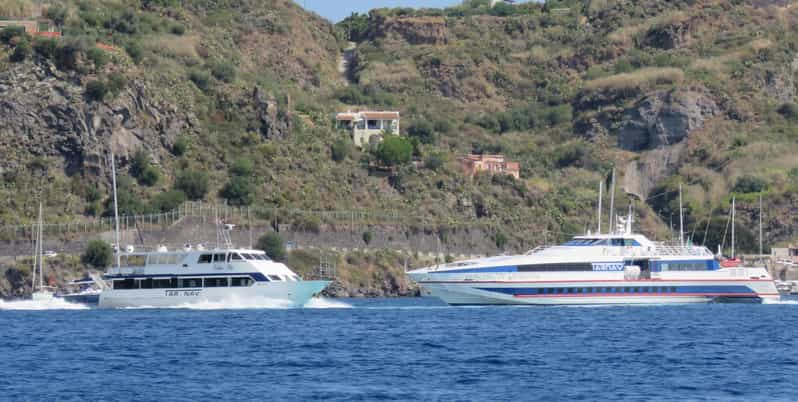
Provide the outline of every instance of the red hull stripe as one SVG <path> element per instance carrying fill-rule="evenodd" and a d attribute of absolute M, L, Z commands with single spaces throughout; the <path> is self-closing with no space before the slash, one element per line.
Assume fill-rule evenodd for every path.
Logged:
<path fill-rule="evenodd" d="M 664 283 L 673 282 L 740 282 L 763 281 L 769 281 L 766 279 L 655 279 L 633 280 L 548 280 L 544 281 L 530 280 L 504 281 L 497 280 L 493 281 L 422 281 L 418 283 L 425 284 L 425 283 L 436 284 L 453 284 L 492 283 L 629 283 L 652 282 L 660 282 Z"/>
<path fill-rule="evenodd" d="M 755 293 L 753 292 L 749 294 L 733 293 L 658 293 L 648 294 L 640 293 L 618 294 L 554 294 L 532 295 L 513 295 L 517 298 L 562 298 L 595 297 L 657 297 L 661 296 L 678 297 L 686 297 L 705 296 L 709 297 L 724 296 L 744 297 L 759 296 L 771 296 L 780 295 L 777 293 Z"/>

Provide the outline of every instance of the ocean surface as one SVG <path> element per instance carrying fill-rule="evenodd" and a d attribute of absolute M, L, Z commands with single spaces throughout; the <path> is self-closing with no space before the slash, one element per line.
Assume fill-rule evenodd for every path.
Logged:
<path fill-rule="evenodd" d="M 449 307 L 434 299 L 319 300 L 306 309 L 246 308 L 251 306 L 199 305 L 176 309 L 101 310 L 33 305 L 29 302 L 0 302 L 0 400 L 18 401 L 89 400 L 178 401 L 215 400 L 453 400 L 493 401 L 516 400 L 798 400 L 798 299 L 767 305 L 728 305 L 724 304 L 632 307 Z"/>

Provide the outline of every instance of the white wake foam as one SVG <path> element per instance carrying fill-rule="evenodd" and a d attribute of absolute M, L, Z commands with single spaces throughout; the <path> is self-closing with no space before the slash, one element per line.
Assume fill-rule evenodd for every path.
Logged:
<path fill-rule="evenodd" d="M 27 310 L 31 311 L 46 310 L 85 310 L 90 308 L 86 305 L 73 303 L 68 302 L 61 298 L 55 298 L 48 300 L 20 300 L 4 301 L 0 300 L 0 310 Z"/>
<path fill-rule="evenodd" d="M 787 299 L 773 300 L 765 299 L 764 301 L 763 299 L 763 304 L 770 304 L 789 305 L 798 305 L 798 300 L 794 299 Z"/>
<path fill-rule="evenodd" d="M 314 297 L 305 303 L 304 308 L 322 309 L 335 308 L 333 309 L 353 308 L 353 306 L 347 303 L 340 301 L 323 297 Z"/>
<path fill-rule="evenodd" d="M 249 309 L 285 309 L 293 307 L 291 301 L 287 300 L 263 297 L 249 297 L 244 299 L 234 296 L 218 301 L 200 301 L 193 303 L 189 303 L 178 305 L 172 308 L 199 310 L 226 310 Z"/>

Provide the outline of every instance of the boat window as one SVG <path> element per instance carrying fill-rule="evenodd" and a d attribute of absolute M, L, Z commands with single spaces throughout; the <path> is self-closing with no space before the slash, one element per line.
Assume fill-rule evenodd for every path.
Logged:
<path fill-rule="evenodd" d="M 181 288 L 201 288 L 202 286 L 202 278 L 178 278 L 178 287 Z"/>
<path fill-rule="evenodd" d="M 210 254 L 203 254 L 199 256 L 198 263 L 202 264 L 203 263 L 210 263 L 212 259 L 212 255 Z"/>
<path fill-rule="evenodd" d="M 143 279 L 138 281 L 140 282 L 139 287 L 142 289 L 152 289 L 153 287 L 153 279 L 149 278 L 147 279 Z"/>
<path fill-rule="evenodd" d="M 545 264 L 523 265 L 517 267 L 517 272 L 563 272 L 586 271 L 593 271 L 592 263 L 562 263 L 560 264 Z"/>
<path fill-rule="evenodd" d="M 153 281 L 153 285 L 152 287 L 156 289 L 161 289 L 173 287 L 171 285 L 171 279 L 167 278 L 165 279 L 154 279 Z"/>
<path fill-rule="evenodd" d="M 247 260 L 252 260 L 256 259 L 251 255 L 253 254 L 245 253 L 240 254 Z"/>
<path fill-rule="evenodd" d="M 233 277 L 231 280 L 231 286 L 236 287 L 244 287 L 249 286 L 255 282 L 250 278 L 248 277 Z"/>
<path fill-rule="evenodd" d="M 274 281 L 281 281 L 281 278 L 279 276 L 275 275 L 268 275 L 269 279 L 270 279 Z"/>
<path fill-rule="evenodd" d="M 226 260 L 226 255 L 224 254 L 214 254 L 213 259 L 214 262 L 225 262 Z"/>
<path fill-rule="evenodd" d="M 113 283 L 113 289 L 123 289 L 121 290 L 137 289 L 138 287 L 137 288 L 138 283 L 133 279 L 124 279 L 122 280 L 114 280 Z"/>
<path fill-rule="evenodd" d="M 228 287 L 228 278 L 224 277 L 222 278 L 204 278 L 204 287 Z"/>
<path fill-rule="evenodd" d="M 269 258 L 264 254 L 256 254 L 255 256 L 260 260 L 269 261 Z"/>
<path fill-rule="evenodd" d="M 231 253 L 230 256 L 230 260 L 233 261 L 238 261 L 243 260 L 243 258 L 240 254 L 236 253 Z"/>

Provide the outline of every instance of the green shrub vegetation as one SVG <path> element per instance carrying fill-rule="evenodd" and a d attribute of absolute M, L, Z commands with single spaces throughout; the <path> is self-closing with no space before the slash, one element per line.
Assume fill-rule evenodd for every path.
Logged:
<path fill-rule="evenodd" d="M 375 153 L 376 158 L 385 166 L 394 166 L 410 162 L 413 155 L 413 146 L 410 141 L 403 137 L 393 135 L 395 136 L 386 136 L 383 140 L 377 147 Z"/>
<path fill-rule="evenodd" d="M 209 176 L 203 171 L 188 168 L 181 171 L 177 174 L 175 181 L 175 189 L 182 191 L 189 200 L 200 200 L 204 198 L 209 189 Z"/>
<path fill-rule="evenodd" d="M 264 251 L 272 260 L 280 262 L 284 261 L 286 257 L 286 249 L 283 240 L 279 234 L 275 232 L 268 232 L 260 237 L 257 242 L 256 248 Z"/>
<path fill-rule="evenodd" d="M 113 249 L 107 242 L 100 240 L 91 240 L 88 244 L 84 252 L 81 256 L 81 262 L 82 262 L 95 268 L 100 269 L 108 267 L 111 265 L 113 258 Z"/>

